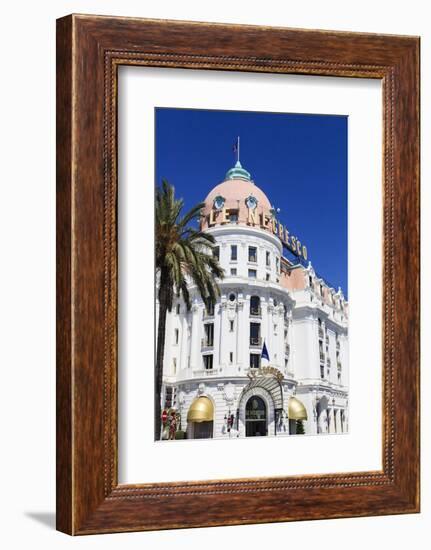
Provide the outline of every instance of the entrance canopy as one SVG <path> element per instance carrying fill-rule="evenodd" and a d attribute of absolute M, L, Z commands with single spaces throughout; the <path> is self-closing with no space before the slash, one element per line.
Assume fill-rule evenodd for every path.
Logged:
<path fill-rule="evenodd" d="M 187 422 L 206 422 L 213 421 L 214 413 L 214 408 L 211 400 L 207 397 L 202 396 L 195 399 L 189 409 L 187 416 Z"/>
<path fill-rule="evenodd" d="M 244 388 L 243 393 L 244 394 L 250 390 L 250 389 L 258 387 L 263 388 L 270 394 L 273 400 L 275 409 L 279 410 L 283 409 L 283 401 L 282 388 L 279 380 L 274 376 L 271 375 L 267 376 L 262 376 L 252 379 L 250 383 Z"/>
<path fill-rule="evenodd" d="M 308 418 L 306 409 L 303 403 L 298 399 L 294 397 L 290 397 L 288 404 L 288 418 L 291 420 L 307 420 Z"/>

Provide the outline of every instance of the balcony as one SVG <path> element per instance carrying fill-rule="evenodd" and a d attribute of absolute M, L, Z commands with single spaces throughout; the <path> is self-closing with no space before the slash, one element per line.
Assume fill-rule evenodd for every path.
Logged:
<path fill-rule="evenodd" d="M 203 369 L 199 370 L 193 371 L 193 377 L 196 378 L 207 377 L 212 376 L 217 374 L 216 370 L 214 369 Z"/>
<path fill-rule="evenodd" d="M 250 337 L 250 347 L 261 347 L 262 343 L 262 339 L 259 335 L 259 337 Z"/>
<path fill-rule="evenodd" d="M 289 356 L 290 354 L 290 346 L 289 344 L 285 344 L 285 355 Z"/>
<path fill-rule="evenodd" d="M 327 366 L 330 367 L 331 365 L 331 360 L 328 356 L 327 361 Z"/>
<path fill-rule="evenodd" d="M 325 362 L 325 356 L 323 352 L 321 351 L 319 355 L 320 355 L 320 362 L 323 363 Z"/>
<path fill-rule="evenodd" d="M 322 364 L 320 367 L 320 378 L 323 379 L 325 378 L 324 367 Z"/>
<path fill-rule="evenodd" d="M 340 349 L 340 343 L 337 339 L 336 346 L 337 351 L 341 350 Z"/>
<path fill-rule="evenodd" d="M 207 338 L 202 338 L 201 341 L 201 349 L 212 349 L 214 345 L 212 340 L 208 340 Z"/>
<path fill-rule="evenodd" d="M 327 334 L 325 338 L 326 345 L 329 345 L 329 337 Z"/>
<path fill-rule="evenodd" d="M 342 366 L 341 362 L 337 362 L 337 367 L 338 371 L 341 371 L 342 370 Z"/>
<path fill-rule="evenodd" d="M 321 327 L 319 327 L 318 332 L 319 338 L 322 338 L 322 340 L 324 335 L 323 328 Z"/>
<path fill-rule="evenodd" d="M 262 315 L 261 308 L 262 307 L 251 307 L 250 310 L 250 317 L 259 318 L 261 318 L 261 313 Z"/>

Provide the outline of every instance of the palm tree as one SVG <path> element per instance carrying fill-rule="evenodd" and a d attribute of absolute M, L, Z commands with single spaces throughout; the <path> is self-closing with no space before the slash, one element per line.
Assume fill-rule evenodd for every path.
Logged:
<path fill-rule="evenodd" d="M 175 188 L 163 179 L 161 188 L 156 189 L 155 226 L 156 249 L 155 254 L 156 274 L 158 289 L 159 311 L 157 346 L 155 370 L 155 434 L 156 440 L 160 440 L 161 426 L 161 395 L 165 341 L 165 333 L 167 312 L 172 310 L 174 295 L 182 297 L 189 311 L 191 307 L 190 296 L 188 286 L 194 284 L 205 303 L 214 302 L 219 294 L 219 289 L 216 278 L 223 279 L 224 272 L 217 260 L 212 254 L 212 250 L 215 240 L 213 236 L 191 227 L 191 223 L 200 217 L 204 203 L 198 204 L 182 217 L 181 213 L 184 203 L 183 199 L 175 199 Z"/>

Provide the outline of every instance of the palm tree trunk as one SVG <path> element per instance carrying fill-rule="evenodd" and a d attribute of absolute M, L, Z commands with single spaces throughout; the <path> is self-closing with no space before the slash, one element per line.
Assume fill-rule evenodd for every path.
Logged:
<path fill-rule="evenodd" d="M 158 441 L 161 437 L 161 397 L 165 343 L 166 322 L 168 307 L 168 300 L 169 292 L 167 284 L 162 274 L 160 281 L 159 302 L 158 335 L 157 340 L 156 362 L 155 367 L 155 406 L 154 410 L 155 418 L 155 440 Z"/>

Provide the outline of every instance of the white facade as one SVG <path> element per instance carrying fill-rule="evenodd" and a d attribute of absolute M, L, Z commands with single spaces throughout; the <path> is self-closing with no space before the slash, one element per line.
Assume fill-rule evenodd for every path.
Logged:
<path fill-rule="evenodd" d="M 167 317 L 163 385 L 163 408 L 179 412 L 181 428 L 187 438 L 210 437 L 218 438 L 241 437 L 248 435 L 290 435 L 303 430 L 307 434 L 342 433 L 348 431 L 348 306 L 340 289 L 336 292 L 316 276 L 312 266 L 295 265 L 283 257 L 283 245 L 277 233 L 244 217 L 244 183 L 251 186 L 263 221 L 269 202 L 241 168 L 238 175 L 232 168 L 230 176 L 215 189 L 222 189 L 225 205 L 238 203 L 238 211 L 229 210 L 231 218 L 218 223 L 211 211 L 214 207 L 211 192 L 206 200 L 208 217 L 204 229 L 215 237 L 221 267 L 225 270 L 225 278 L 219 282 L 221 294 L 213 309 L 207 309 L 195 287 L 189 287 L 193 306 L 189 312 L 181 300 L 177 301 Z M 268 350 L 270 361 L 261 358 L 263 342 Z M 162 437 L 167 437 L 168 428 Z"/>

